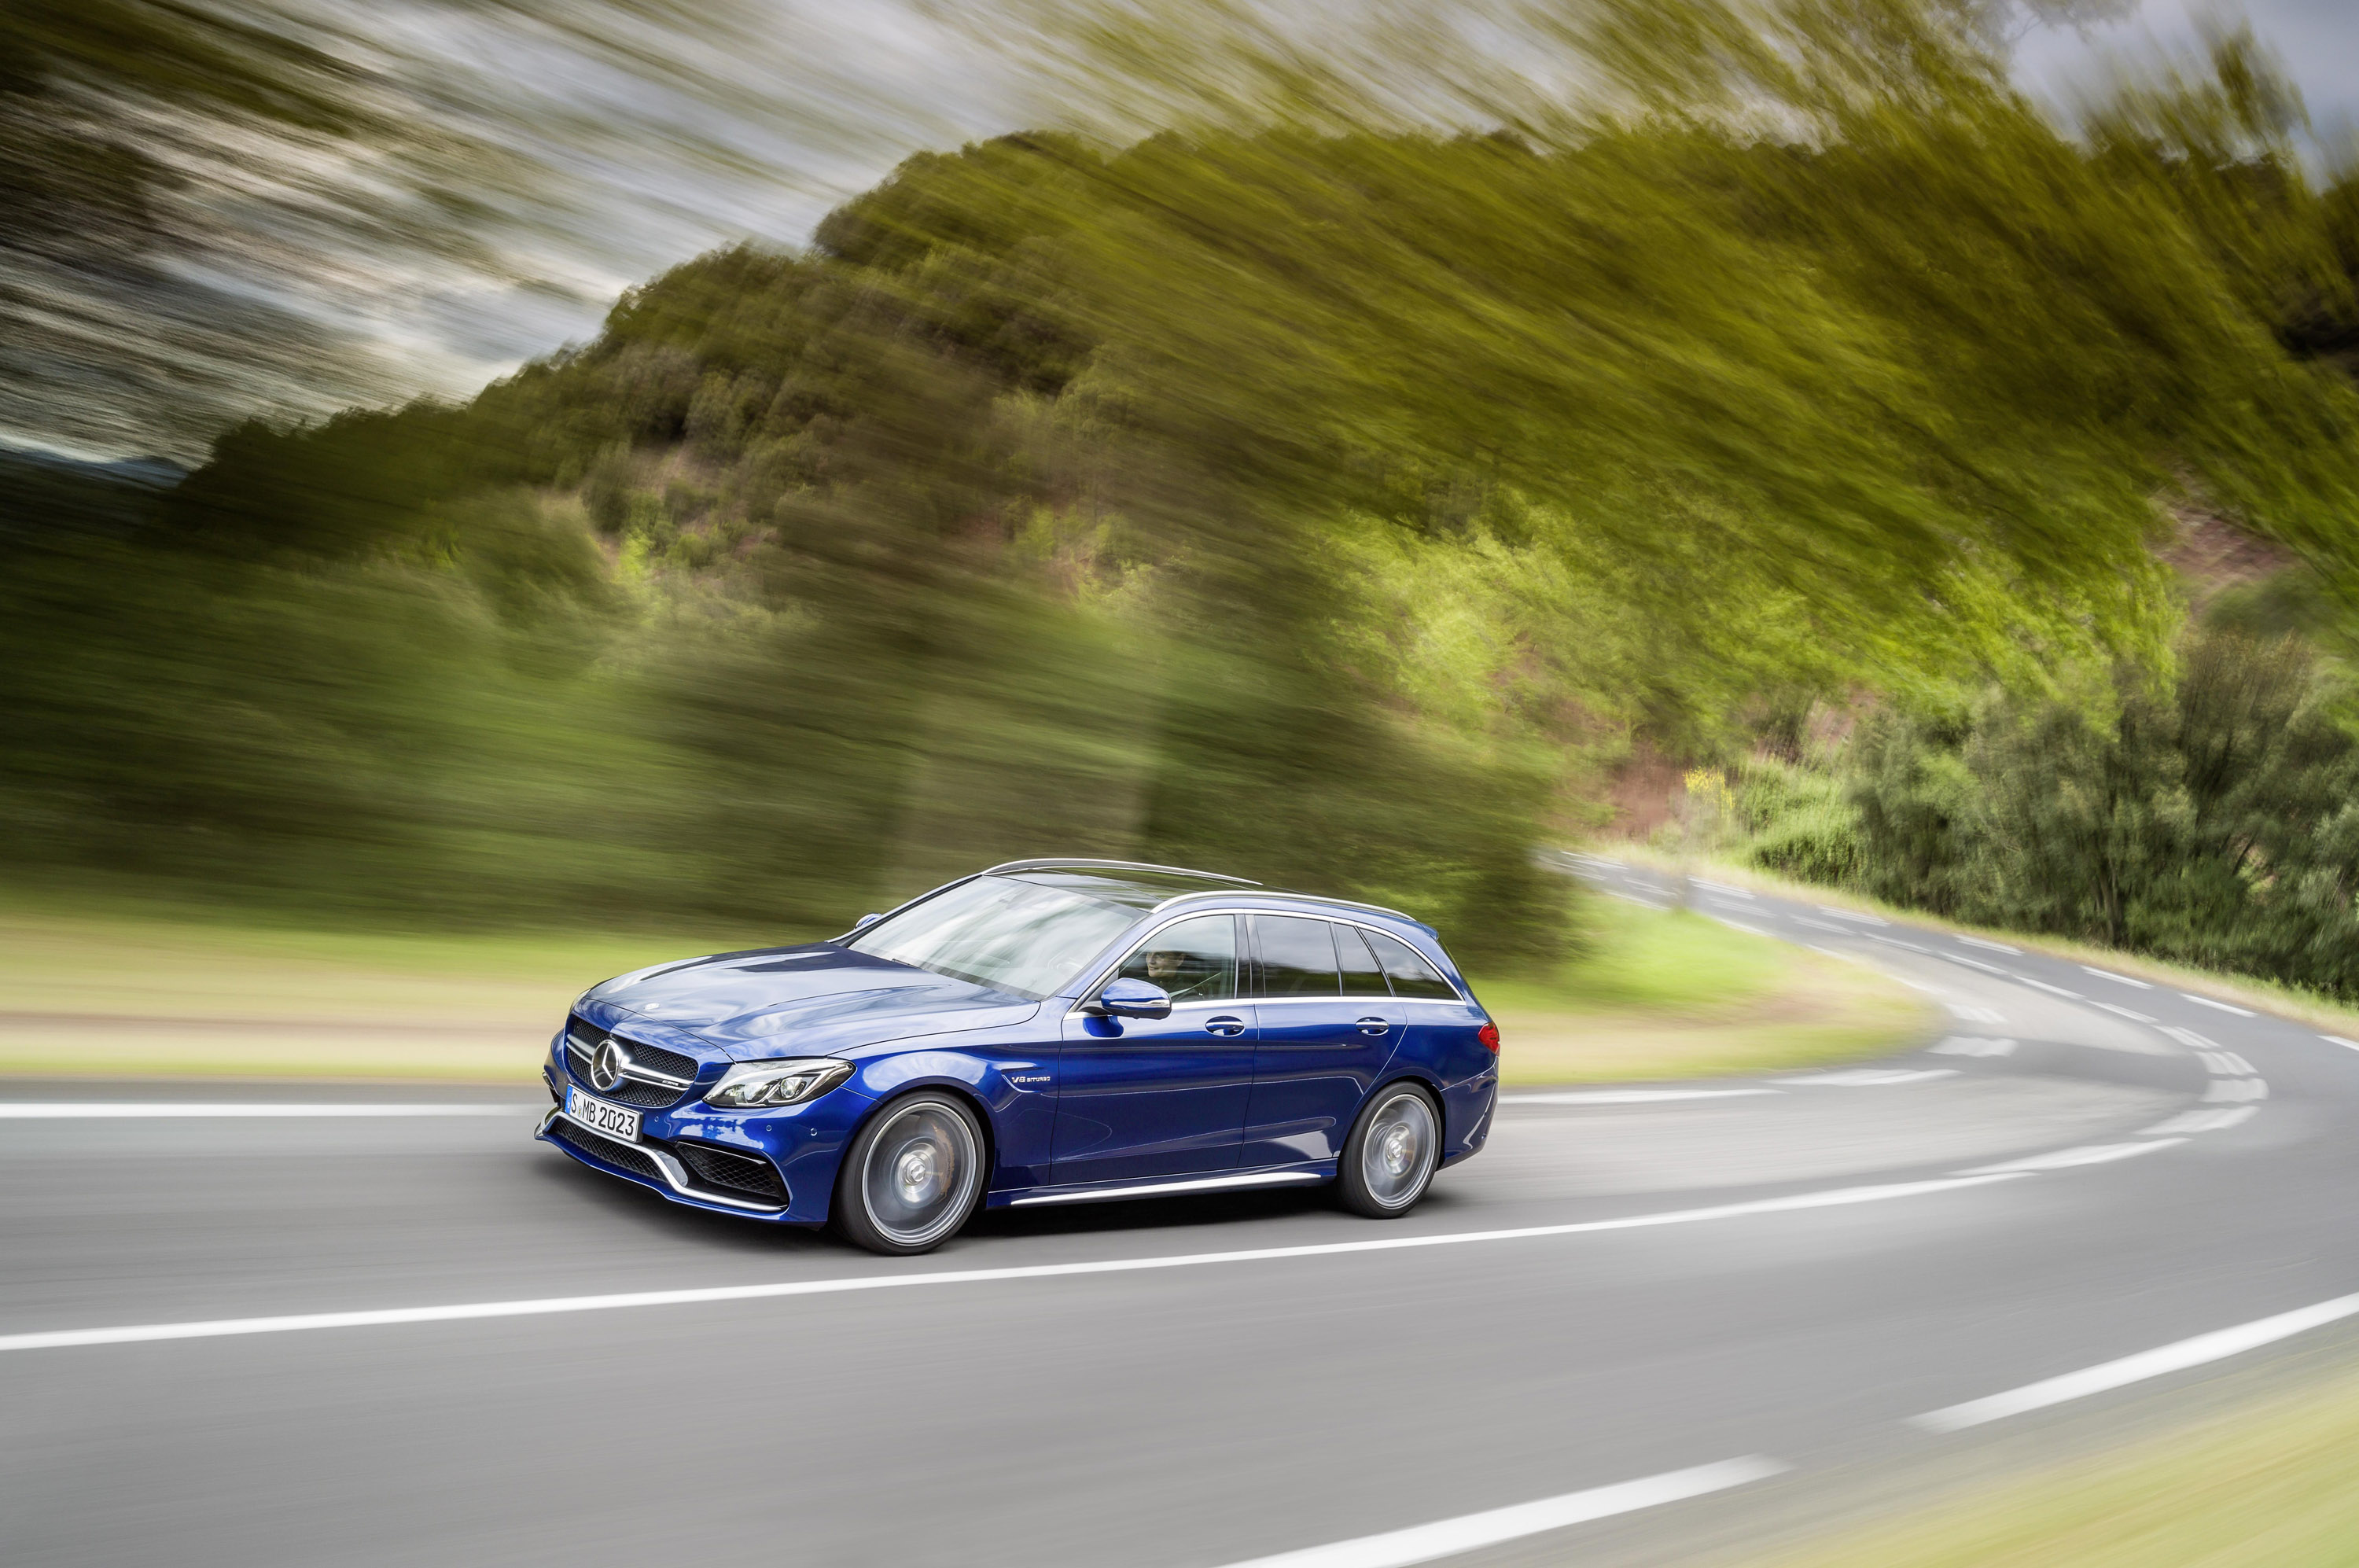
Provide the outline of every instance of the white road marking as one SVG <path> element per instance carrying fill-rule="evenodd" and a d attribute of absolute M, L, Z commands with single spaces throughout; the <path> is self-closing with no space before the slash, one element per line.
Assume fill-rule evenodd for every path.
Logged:
<path fill-rule="evenodd" d="M 1749 901 L 1755 900 L 1756 895 L 1745 890 L 1700 878 L 1691 878 L 1694 886 L 1720 894 Z"/>
<path fill-rule="evenodd" d="M 2151 983 L 2087 965 L 2080 965 L 2084 973 L 2140 989 L 2152 989 Z"/>
<path fill-rule="evenodd" d="M 1844 1087 L 1886 1086 L 1908 1083 L 1957 1075 L 1957 1069 L 1863 1069 L 1781 1076 L 1774 1081 L 1779 1083 Z"/>
<path fill-rule="evenodd" d="M 2241 1017 L 2249 1018 L 2256 1016 L 2252 1010 L 2197 995 L 2187 993 L 2179 993 L 2183 999 Z"/>
<path fill-rule="evenodd" d="M 1796 924 L 1816 930 L 1842 934 L 1852 934 L 1846 928 L 1800 915 L 1788 915 L 1787 919 Z"/>
<path fill-rule="evenodd" d="M 1603 1233 L 1869 1203 L 1957 1191 L 2019 1178 L 2027 1172 L 2009 1171 L 1815 1192 L 1707 1207 L 1549 1225 L 1243 1250 L 974 1269 L 877 1274 L 733 1286 L 37 1332 L 0 1335 L 0 1352 L 526 1316 L 834 1294 L 868 1290 L 975 1284 L 1303 1258 Z"/>
<path fill-rule="evenodd" d="M 1934 1432 L 1951 1432 L 2044 1408 L 2221 1360 L 2359 1314 L 2359 1295 L 2349 1295 L 2292 1312 L 2201 1335 L 2079 1371 L 1914 1417 L 1911 1424 Z"/>
<path fill-rule="evenodd" d="M 2330 1035 L 2321 1035 L 2318 1037 L 2328 1042 L 2355 1051 L 2359 1051 L 2359 1041 L 2355 1041 L 2341 1037 Z"/>
<path fill-rule="evenodd" d="M 2082 994 L 2027 976 L 2010 975 L 2008 977 L 2019 983 L 2061 996 L 2076 1000 L 2088 1000 Z"/>
<path fill-rule="evenodd" d="M 2189 1111 L 2141 1130 L 2140 1136 L 2159 1136 L 2198 1133 L 2226 1129 L 2240 1125 L 2256 1113 L 2256 1105 L 2245 1105 L 2207 1110 L 2201 1109 Z"/>
<path fill-rule="evenodd" d="M 1747 1485 L 1785 1472 L 1789 1466 L 1764 1456 L 1751 1456 L 1482 1512 L 1395 1531 L 1254 1559 L 1231 1568 L 1404 1568 L 1568 1527 Z"/>
<path fill-rule="evenodd" d="M 2215 1042 L 2195 1031 L 2172 1026 L 2162 1026 L 2160 1032 L 2199 1052 L 2217 1051 L 2223 1049 Z"/>
<path fill-rule="evenodd" d="M 546 1105 L 529 1103 L 413 1103 L 371 1102 L 352 1103 L 147 1101 L 75 1102 L 0 1101 L 0 1119 L 82 1119 L 212 1117 L 259 1118 L 469 1116 L 516 1116 L 546 1110 Z"/>
<path fill-rule="evenodd" d="M 1934 1053 L 1977 1057 L 1999 1057 L 2012 1054 L 2017 1048 L 2017 1040 L 2007 1038 L 1952 1037 L 1929 1049 Z"/>
<path fill-rule="evenodd" d="M 2183 1138 L 2169 1138 L 2142 1143 L 2083 1146 L 2014 1161 L 1981 1167 L 1958 1173 L 1968 1176 L 2044 1171 L 2111 1162 L 2151 1152 L 2187 1141 Z"/>
<path fill-rule="evenodd" d="M 1954 939 L 1959 942 L 1980 948 L 2019 956 L 2022 950 L 2003 943 L 1957 932 Z"/>
<path fill-rule="evenodd" d="M 2158 1021 L 2153 1018 L 2128 1008 L 2091 997 L 2091 1005 L 2102 1009 L 2141 1024 L 2151 1025 Z"/>
<path fill-rule="evenodd" d="M 2009 971 L 1974 959 L 1953 953 L 1940 953 L 1936 955 L 1951 963 L 1967 966 L 1984 973 L 2010 979 L 2016 978 Z"/>
<path fill-rule="evenodd" d="M 2002 1026 L 2005 1022 L 2004 1017 L 1995 1010 L 1977 1006 L 1951 1003 L 1946 1005 L 1952 1015 L 1965 1020 Z"/>
<path fill-rule="evenodd" d="M 1888 945 L 1922 954 L 1930 954 L 1930 951 L 1920 945 L 1897 939 L 1871 933 L 1867 933 L 1871 939 Z"/>
<path fill-rule="evenodd" d="M 1816 906 L 1819 912 L 1843 921 L 1872 926 L 1886 926 L 1889 922 L 1878 917 L 1825 906 Z"/>
<path fill-rule="evenodd" d="M 2216 1074 L 2233 1076 L 2256 1075 L 2256 1071 L 2247 1061 L 2235 1052 L 2220 1050 L 2210 1050 L 2200 1052 L 2208 1071 Z"/>
<path fill-rule="evenodd" d="M 1773 1094 L 1779 1091 L 1763 1087 L 1744 1088 L 1597 1090 L 1527 1093 L 1501 1095 L 1502 1105 L 1579 1105 L 1633 1104 Z"/>
<path fill-rule="evenodd" d="M 2256 1078 L 2242 1079 L 2215 1079 L 2208 1085 L 2203 1100 L 2213 1103 L 2234 1103 L 2264 1100 L 2268 1097 L 2268 1086 L 2264 1081 Z"/>

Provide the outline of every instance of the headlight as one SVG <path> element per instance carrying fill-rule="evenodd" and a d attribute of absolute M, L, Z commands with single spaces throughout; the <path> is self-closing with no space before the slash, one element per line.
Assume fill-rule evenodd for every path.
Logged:
<path fill-rule="evenodd" d="M 725 1109 L 790 1105 L 813 1099 L 842 1082 L 853 1071 L 853 1064 L 838 1059 L 821 1058 L 743 1063 L 730 1069 L 704 1098 L 707 1104 Z"/>

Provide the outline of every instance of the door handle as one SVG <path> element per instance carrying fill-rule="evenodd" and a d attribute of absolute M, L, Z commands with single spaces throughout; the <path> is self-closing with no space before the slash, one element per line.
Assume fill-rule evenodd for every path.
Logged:
<path fill-rule="evenodd" d="M 1374 1036 L 1386 1033 L 1391 1026 L 1387 1020 L 1380 1018 L 1369 1017 L 1357 1019 L 1357 1026 L 1364 1034 Z"/>
<path fill-rule="evenodd" d="M 1242 1019 L 1230 1016 L 1217 1016 L 1206 1020 L 1205 1027 L 1208 1032 L 1218 1036 L 1230 1037 L 1241 1035 L 1246 1027 Z"/>

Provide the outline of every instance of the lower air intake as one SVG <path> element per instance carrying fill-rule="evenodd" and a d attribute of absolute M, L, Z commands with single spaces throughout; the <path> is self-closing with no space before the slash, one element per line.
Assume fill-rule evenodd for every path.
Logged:
<path fill-rule="evenodd" d="M 700 1181 L 710 1185 L 761 1196 L 784 1203 L 788 1191 L 777 1170 L 767 1160 L 681 1139 L 673 1145 L 673 1152 Z"/>

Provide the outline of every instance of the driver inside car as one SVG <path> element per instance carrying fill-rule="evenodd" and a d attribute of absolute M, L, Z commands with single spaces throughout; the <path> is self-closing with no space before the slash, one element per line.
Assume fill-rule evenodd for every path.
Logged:
<path fill-rule="evenodd" d="M 1175 1003 L 1212 994 L 1214 982 L 1222 977 L 1220 966 L 1196 960 L 1197 973 L 1191 976 L 1189 973 L 1190 959 L 1197 956 L 1180 950 L 1165 949 L 1152 951 L 1146 955 L 1144 978 L 1164 990 Z"/>

